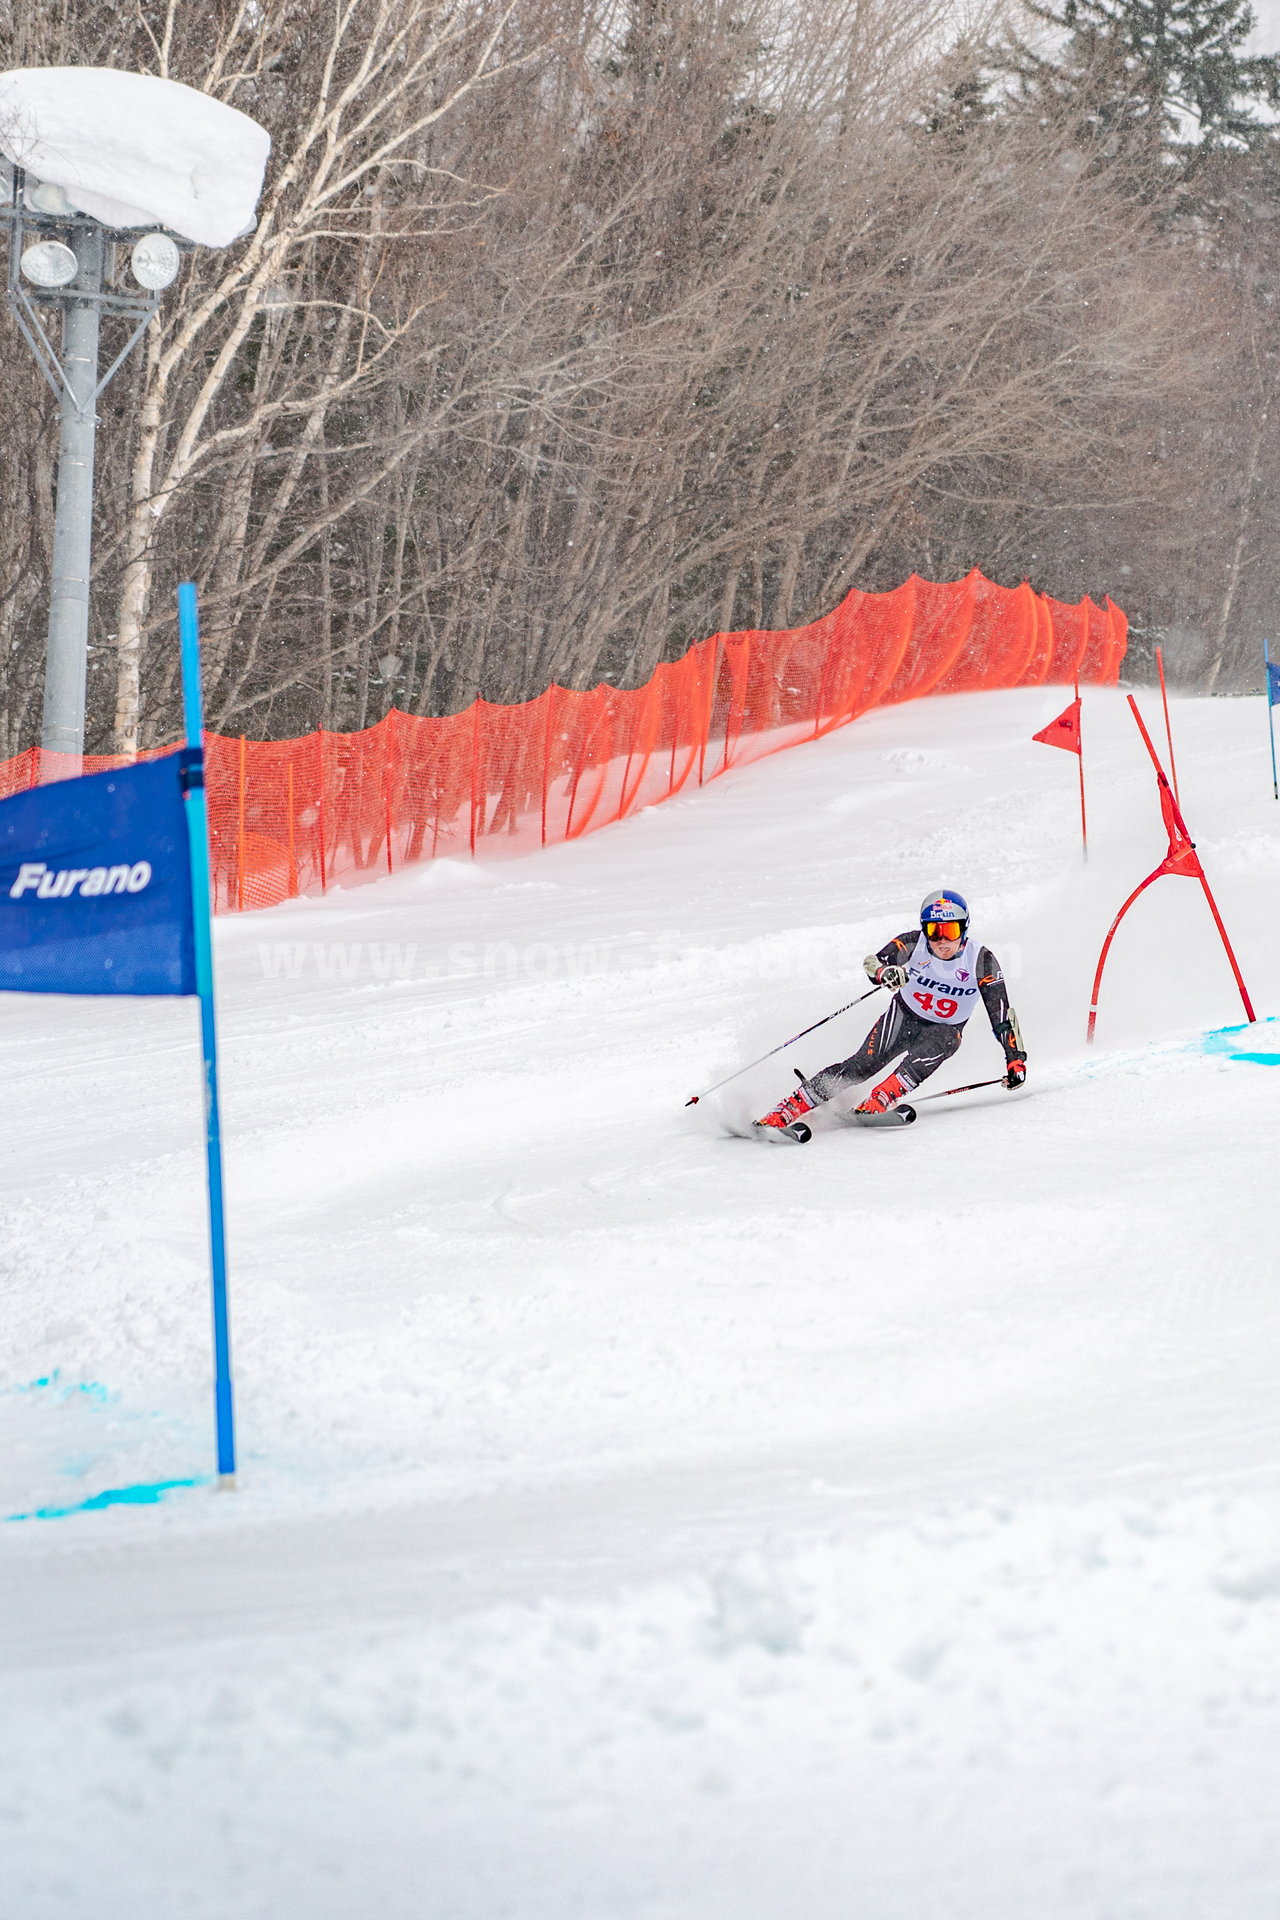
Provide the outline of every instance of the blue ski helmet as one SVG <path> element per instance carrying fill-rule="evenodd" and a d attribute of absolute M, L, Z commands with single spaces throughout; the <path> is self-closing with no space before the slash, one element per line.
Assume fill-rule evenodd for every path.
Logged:
<path fill-rule="evenodd" d="M 940 888 L 925 898 L 920 910 L 920 923 L 922 928 L 931 923 L 955 921 L 959 923 L 963 931 L 967 931 L 969 912 L 966 899 L 954 889 Z"/>

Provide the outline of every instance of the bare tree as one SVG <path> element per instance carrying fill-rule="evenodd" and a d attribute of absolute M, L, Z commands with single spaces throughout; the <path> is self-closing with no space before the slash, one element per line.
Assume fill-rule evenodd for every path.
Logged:
<path fill-rule="evenodd" d="M 230 469 L 230 513 L 220 515 L 222 535 L 242 552 L 248 542 L 248 449 L 264 452 L 272 430 L 289 422 L 302 427 L 273 502 L 276 520 L 334 406 L 366 394 L 420 316 L 418 306 L 388 324 L 373 295 L 388 239 L 411 223 L 424 163 L 419 157 L 427 132 L 479 87 L 490 86 L 510 68 L 500 51 L 515 2 L 495 9 L 443 0 L 341 0 L 328 17 L 313 9 L 301 36 L 293 9 L 240 3 L 210 47 L 197 44 L 201 88 L 266 120 L 276 139 L 274 163 L 255 234 L 228 262 L 207 268 L 153 324 L 148 343 L 128 521 L 124 532 L 118 632 L 119 671 L 115 726 L 115 750 L 134 753 L 140 740 L 142 642 L 154 576 L 157 529 L 177 493 L 202 468 L 223 462 Z M 243 373 L 251 332 L 263 311 L 301 305 L 335 323 L 333 345 L 264 327 L 252 372 L 253 404 L 221 419 L 217 405 L 229 382 Z M 406 451 L 403 440 L 379 447 L 327 509 L 334 523 L 376 489 Z M 255 543 L 251 576 L 236 584 L 256 592 L 322 529 L 313 524 L 274 555 L 270 522 Z M 157 72 L 186 79 L 176 0 L 169 0 L 159 34 L 149 29 Z M 331 285 L 318 256 L 349 249 L 342 286 Z M 409 175 L 415 188 L 390 209 L 387 183 Z M 230 566 L 225 546 L 218 561 L 225 581 Z"/>
<path fill-rule="evenodd" d="M 133 371 L 112 390 L 104 435 L 92 663 L 96 739 L 130 753 L 177 727 L 170 589 L 184 575 L 201 584 L 212 723 L 267 734 L 369 724 L 393 702 L 421 714 L 534 695 L 549 683 L 643 682 L 656 662 L 717 627 L 791 625 L 825 611 L 852 584 L 890 586 L 908 570 L 987 571 L 1060 590 L 1074 568 L 1096 592 L 1117 586 L 1106 528 L 1169 494 L 1171 463 L 1151 460 L 1147 445 L 1179 393 L 1198 392 L 1204 353 L 1176 275 L 1199 272 L 1198 256 L 1132 197 L 1078 118 L 1011 111 L 984 92 L 975 36 L 955 42 L 954 8 L 929 0 L 338 0 L 188 8 L 147 0 L 127 17 L 105 0 L 68 0 L 56 48 L 49 29 L 34 55 L 9 21 L 14 57 L 80 58 L 168 73 L 249 111 L 272 131 L 274 153 L 258 231 L 222 255 L 195 255 Z M 11 650 L 30 676 L 42 564 L 38 529 L 16 574 Z M 11 739 L 31 709 L 29 685 L 8 698 Z"/>

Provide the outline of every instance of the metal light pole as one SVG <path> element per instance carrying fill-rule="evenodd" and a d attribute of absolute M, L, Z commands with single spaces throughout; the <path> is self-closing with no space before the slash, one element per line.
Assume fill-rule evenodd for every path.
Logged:
<path fill-rule="evenodd" d="M 97 400 L 140 339 L 158 306 L 159 292 L 118 292 L 111 288 L 117 237 L 99 222 L 67 206 L 58 190 L 36 185 L 29 191 L 23 169 L 14 167 L 10 203 L 0 213 L 9 228 L 8 302 L 20 329 L 60 404 L 60 431 L 40 776 L 43 782 L 80 774 L 84 746 Z M 99 333 L 103 314 L 134 320 L 132 332 L 104 376 L 99 374 Z M 60 351 L 50 336 L 41 313 L 53 309 L 62 312 Z M 163 234 L 149 237 L 173 251 L 176 272 L 176 244 Z"/>
<path fill-rule="evenodd" d="M 100 319 L 104 255 L 104 232 L 96 226 L 77 228 L 73 247 L 80 269 L 64 297 L 61 413 L 41 748 L 43 754 L 75 755 L 77 774 L 84 743 Z"/>

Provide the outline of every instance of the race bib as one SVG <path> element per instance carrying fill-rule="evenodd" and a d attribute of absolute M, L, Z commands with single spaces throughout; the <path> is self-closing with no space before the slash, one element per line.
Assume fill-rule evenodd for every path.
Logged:
<path fill-rule="evenodd" d="M 942 961 L 932 952 L 922 932 L 908 964 L 909 981 L 900 994 L 906 1005 L 921 1018 L 941 1024 L 962 1025 L 976 1008 L 978 994 L 977 969 L 978 943 L 970 937 L 952 961 Z"/>

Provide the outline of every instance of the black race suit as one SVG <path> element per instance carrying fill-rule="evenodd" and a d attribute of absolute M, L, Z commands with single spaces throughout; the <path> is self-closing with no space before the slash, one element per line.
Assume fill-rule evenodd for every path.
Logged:
<path fill-rule="evenodd" d="M 898 1055 L 902 1056 L 896 1071 L 908 1091 L 915 1089 L 955 1052 L 963 1038 L 964 1025 L 950 1025 L 924 1019 L 898 993 L 853 1056 L 825 1068 L 805 1081 L 805 1088 L 816 1101 L 826 1101 L 846 1089 L 881 1075 Z M 1001 968 L 989 948 L 981 946 L 977 958 L 978 986 L 994 1033 L 1004 1049 L 1007 1065 L 1026 1060 L 1016 1018 L 1010 1005 Z M 917 946 L 918 929 L 901 934 L 863 962 L 868 976 L 874 980 L 881 965 L 906 966 Z"/>

